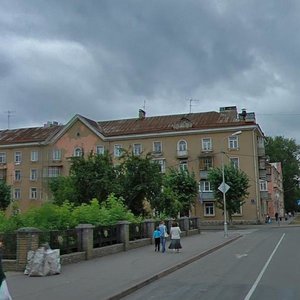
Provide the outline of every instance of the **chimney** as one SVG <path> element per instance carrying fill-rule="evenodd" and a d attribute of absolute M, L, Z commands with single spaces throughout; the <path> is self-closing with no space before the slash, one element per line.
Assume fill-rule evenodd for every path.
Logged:
<path fill-rule="evenodd" d="M 145 119 L 146 115 L 146 112 L 144 110 L 140 109 L 139 110 L 139 119 Z"/>

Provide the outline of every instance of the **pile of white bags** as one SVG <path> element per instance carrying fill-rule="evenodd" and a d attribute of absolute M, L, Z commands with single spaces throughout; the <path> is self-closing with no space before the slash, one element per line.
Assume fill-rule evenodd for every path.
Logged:
<path fill-rule="evenodd" d="M 41 247 L 34 251 L 30 250 L 27 254 L 27 264 L 25 269 L 24 274 L 30 276 L 46 276 L 51 275 L 60 274 L 61 270 L 60 257 L 60 249 L 49 249 L 46 247 Z"/>

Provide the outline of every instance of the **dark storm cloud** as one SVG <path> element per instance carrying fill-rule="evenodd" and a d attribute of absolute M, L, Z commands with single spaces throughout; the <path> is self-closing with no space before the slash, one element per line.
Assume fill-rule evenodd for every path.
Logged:
<path fill-rule="evenodd" d="M 289 120 L 277 117 L 280 112 L 290 113 L 299 110 L 298 63 L 300 54 L 298 33 L 300 24 L 298 16 L 300 7 L 297 0 L 278 1 L 268 0 L 235 1 L 207 0 L 121 1 L 69 1 L 7 0 L 1 2 L 0 19 L 0 99 L 3 110 L 15 110 L 17 114 L 11 119 L 14 127 L 42 124 L 48 120 L 67 122 L 74 114 L 79 113 L 96 120 L 135 117 L 139 108 L 145 105 L 148 115 L 188 112 L 190 98 L 196 99 L 192 111 L 218 110 L 220 106 L 234 105 L 256 112 L 262 128 L 267 135 L 273 135 L 280 131 L 284 135 L 299 134 L 292 129 L 299 125 L 292 116 Z M 5 114 L 1 115 L 0 126 L 6 128 Z M 269 117 L 261 117 L 268 112 Z"/>

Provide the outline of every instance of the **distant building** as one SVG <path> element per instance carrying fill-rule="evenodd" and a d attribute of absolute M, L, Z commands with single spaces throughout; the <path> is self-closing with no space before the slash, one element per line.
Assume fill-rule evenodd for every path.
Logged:
<path fill-rule="evenodd" d="M 256 122 L 254 112 L 249 113 L 244 110 L 239 114 L 235 106 L 220 108 L 219 112 L 212 111 L 208 112 L 147 117 L 144 111 L 140 110 L 137 118 L 106 121 L 94 121 L 77 114 L 65 125 L 60 125 L 55 122 L 49 122 L 42 127 L 34 128 L 24 128 L 0 131 L 0 177 L 12 186 L 12 199 L 19 204 L 21 212 L 33 205 L 38 205 L 52 198 L 48 185 L 50 179 L 59 175 L 68 176 L 70 167 L 70 157 L 84 155 L 93 151 L 101 155 L 107 149 L 111 154 L 116 164 L 123 148 L 132 151 L 136 155 L 151 153 L 153 159 L 159 163 L 162 173 L 172 167 L 187 169 L 194 172 L 199 183 L 199 195 L 190 214 L 200 216 L 203 222 L 222 222 L 223 218 L 222 212 L 216 206 L 214 196 L 207 175 L 210 168 L 221 166 L 221 152 L 225 152 L 225 164 L 231 163 L 246 172 L 250 179 L 249 195 L 239 213 L 234 215 L 233 220 L 237 222 L 257 223 L 262 221 L 268 208 L 267 203 L 268 195 L 262 188 L 262 183 L 266 181 L 266 174 L 264 140 L 264 136 L 260 127 Z M 233 136 L 239 130 L 241 134 Z"/>
<path fill-rule="evenodd" d="M 283 177 L 281 164 L 280 162 L 276 162 L 274 163 L 267 163 L 266 167 L 267 173 L 268 187 L 267 185 L 268 198 L 267 205 L 268 209 L 267 211 L 270 217 L 275 217 L 275 213 L 277 212 L 279 216 L 284 217 L 285 210 L 284 203 Z"/>

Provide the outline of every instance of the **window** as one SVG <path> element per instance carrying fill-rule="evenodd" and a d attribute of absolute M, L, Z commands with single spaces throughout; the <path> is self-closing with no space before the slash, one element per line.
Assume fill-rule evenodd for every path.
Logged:
<path fill-rule="evenodd" d="M 214 203 L 212 202 L 204 202 L 204 216 L 215 216 L 215 212 Z"/>
<path fill-rule="evenodd" d="M 153 143 L 153 152 L 156 153 L 162 153 L 162 143 L 157 141 Z"/>
<path fill-rule="evenodd" d="M 16 181 L 20 181 L 21 179 L 21 171 L 19 170 L 15 170 L 14 173 L 14 180 Z"/>
<path fill-rule="evenodd" d="M 213 158 L 211 157 L 204 157 L 200 159 L 200 170 L 208 171 L 209 170 L 213 167 Z"/>
<path fill-rule="evenodd" d="M 20 164 L 21 162 L 21 152 L 20 151 L 16 151 L 14 156 L 14 160 L 15 164 Z"/>
<path fill-rule="evenodd" d="M 116 157 L 120 157 L 122 154 L 122 145 L 117 144 L 115 145 L 114 146 L 114 156 Z"/>
<path fill-rule="evenodd" d="M 37 169 L 31 169 L 30 172 L 30 180 L 33 181 L 37 180 L 38 176 L 38 172 Z"/>
<path fill-rule="evenodd" d="M 21 198 L 21 192 L 20 188 L 15 188 L 13 194 L 13 199 L 17 200 Z"/>
<path fill-rule="evenodd" d="M 139 156 L 142 152 L 142 145 L 140 144 L 134 144 L 133 147 L 133 154 L 137 156 Z"/>
<path fill-rule="evenodd" d="M 211 138 L 203 138 L 202 141 L 202 150 L 205 151 L 211 151 L 212 149 L 212 142 Z"/>
<path fill-rule="evenodd" d="M 228 137 L 228 145 L 229 149 L 238 149 L 239 145 L 238 144 L 238 136 L 232 136 Z"/>
<path fill-rule="evenodd" d="M 267 181 L 265 180 L 261 180 L 259 181 L 260 183 L 260 191 L 268 191 Z"/>
<path fill-rule="evenodd" d="M 237 157 L 230 157 L 229 160 L 230 158 L 230 162 L 233 167 L 238 169 L 239 167 L 239 158 Z"/>
<path fill-rule="evenodd" d="M 34 162 L 38 161 L 38 151 L 34 150 L 35 151 L 31 151 L 31 161 Z"/>
<path fill-rule="evenodd" d="M 105 154 L 104 153 L 104 149 L 105 151 L 104 146 L 100 145 L 99 145 L 97 146 L 96 147 L 96 154 L 101 155 Z"/>
<path fill-rule="evenodd" d="M 242 214 L 242 205 L 240 205 L 237 209 L 237 211 L 232 215 L 235 216 L 241 216 Z"/>
<path fill-rule="evenodd" d="M 165 173 L 165 159 L 157 159 L 153 161 L 156 162 L 160 167 L 160 171 L 161 173 Z"/>
<path fill-rule="evenodd" d="M 57 177 L 61 175 L 61 173 L 62 167 L 59 167 L 56 166 L 52 167 L 48 167 L 48 169 L 46 169 L 47 173 L 46 172 L 45 177 Z"/>
<path fill-rule="evenodd" d="M 6 163 L 6 153 L 4 152 L 0 152 L 0 163 Z"/>
<path fill-rule="evenodd" d="M 178 142 L 178 151 L 182 151 L 183 152 L 187 151 L 187 145 L 186 141 L 181 140 L 181 141 Z"/>
<path fill-rule="evenodd" d="M 52 153 L 52 159 L 55 161 L 60 161 L 61 159 L 61 150 L 58 149 L 54 149 Z"/>
<path fill-rule="evenodd" d="M 37 188 L 33 187 L 31 188 L 30 189 L 30 193 L 29 198 L 32 199 L 37 199 L 38 197 L 37 193 L 38 195 Z"/>
<path fill-rule="evenodd" d="M 83 152 L 81 147 L 78 147 L 74 149 L 74 156 L 77 157 L 82 157 L 83 156 Z"/>
<path fill-rule="evenodd" d="M 201 180 L 200 183 L 199 189 L 200 187 L 200 193 L 203 192 L 212 192 L 211 185 L 209 181 L 205 180 Z"/>
<path fill-rule="evenodd" d="M 187 161 L 181 161 L 179 165 L 179 170 L 182 171 L 187 171 L 188 169 L 188 165 Z"/>

